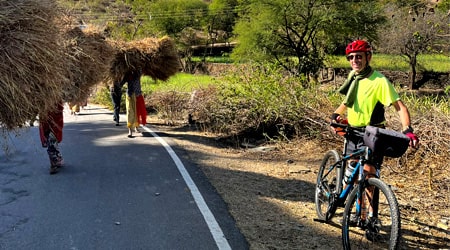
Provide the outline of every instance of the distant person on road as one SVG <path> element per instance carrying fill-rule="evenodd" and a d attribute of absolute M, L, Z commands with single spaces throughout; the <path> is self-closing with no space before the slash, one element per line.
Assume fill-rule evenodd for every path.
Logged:
<path fill-rule="evenodd" d="M 50 163 L 50 174 L 54 174 L 57 173 L 64 163 L 59 147 L 59 143 L 62 141 L 63 133 L 63 124 L 64 126 L 63 115 L 64 105 L 62 101 L 55 104 L 57 105 L 56 109 L 46 114 L 39 115 L 39 130 L 42 147 L 47 148 L 47 152 L 49 157 Z"/>
<path fill-rule="evenodd" d="M 119 127 L 121 101 L 122 97 L 122 88 L 124 84 L 126 81 L 125 77 L 123 80 L 119 81 L 115 81 L 111 87 L 110 88 L 110 94 L 113 106 L 113 121 L 115 121 L 115 125 Z"/>
<path fill-rule="evenodd" d="M 70 102 L 68 103 L 69 107 L 71 116 L 72 115 L 78 115 L 80 112 L 80 105 L 78 103 Z"/>
<path fill-rule="evenodd" d="M 80 109 L 81 109 L 87 106 L 87 98 L 83 101 L 76 101 L 68 102 L 68 105 L 70 110 L 70 114 L 73 115 L 78 115 L 80 113 Z"/>
<path fill-rule="evenodd" d="M 140 71 L 131 71 L 126 73 L 124 78 L 128 85 L 126 99 L 127 124 L 128 130 L 128 137 L 133 139 L 133 130 L 136 134 L 139 132 L 137 128 L 140 124 L 145 125 L 146 123 L 147 112 L 146 111 L 145 102 L 142 94 L 141 85 L 140 79 L 142 75 Z"/>

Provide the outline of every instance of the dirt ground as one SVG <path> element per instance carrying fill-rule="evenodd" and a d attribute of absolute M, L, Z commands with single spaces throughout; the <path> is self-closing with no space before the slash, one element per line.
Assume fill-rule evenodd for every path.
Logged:
<path fill-rule="evenodd" d="M 199 131 L 195 126 L 184 125 L 179 127 L 161 125 L 154 119 L 150 124 L 157 127 L 187 151 L 189 158 L 199 166 L 228 205 L 230 213 L 236 221 L 237 225 L 248 241 L 251 249 L 341 249 L 340 217 L 342 210 L 338 211 L 332 223 L 326 224 L 314 221 L 316 217 L 314 201 L 314 188 L 317 172 L 322 156 L 330 148 L 330 144 L 318 141 L 307 140 L 254 147 L 253 145 L 237 145 L 233 148 L 230 143 L 215 135 Z M 450 179 L 446 173 L 447 182 L 439 189 L 429 187 L 426 170 L 417 170 L 418 178 L 409 178 L 389 163 L 382 171 L 382 178 L 393 186 L 400 205 L 402 221 L 402 249 L 450 249 L 450 213 L 449 209 L 450 197 Z"/>

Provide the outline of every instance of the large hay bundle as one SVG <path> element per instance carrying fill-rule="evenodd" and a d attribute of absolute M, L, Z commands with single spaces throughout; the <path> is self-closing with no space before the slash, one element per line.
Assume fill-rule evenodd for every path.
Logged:
<path fill-rule="evenodd" d="M 59 12 L 54 0 L 17 0 L 13 1 L 5 0 L 0 0 L 0 121 L 1 125 L 8 130 L 21 125 L 32 117 L 39 113 L 44 114 L 55 108 L 55 103 L 62 98 L 62 86 L 68 83 L 66 68 L 64 64 L 63 49 L 59 42 L 61 40 L 59 28 L 54 21 Z"/>
<path fill-rule="evenodd" d="M 106 40 L 101 31 L 92 28 L 82 30 L 78 27 L 76 27 L 65 31 L 65 45 L 68 55 L 67 59 L 70 70 L 69 78 L 73 84 L 69 85 L 69 88 L 64 90 L 65 95 L 64 97 L 65 101 L 79 103 L 85 101 L 90 93 L 92 87 L 97 84 L 103 81 L 108 77 L 108 73 L 114 54 L 114 50 Z"/>
<path fill-rule="evenodd" d="M 123 42 L 116 42 L 115 45 L 118 49 L 110 70 L 110 75 L 116 82 L 124 76 L 127 71 L 142 70 L 143 75 L 147 75 L 155 79 L 166 81 L 171 76 L 180 71 L 180 63 L 174 42 L 168 37 L 164 37 L 159 40 L 155 38 L 147 38 L 140 40 L 125 43 Z"/>

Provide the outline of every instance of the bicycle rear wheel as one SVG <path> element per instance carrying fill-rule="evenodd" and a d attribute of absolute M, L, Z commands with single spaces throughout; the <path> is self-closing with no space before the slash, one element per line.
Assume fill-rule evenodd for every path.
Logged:
<path fill-rule="evenodd" d="M 343 171 L 342 166 L 332 168 L 333 165 L 341 159 L 339 153 L 335 150 L 329 150 L 325 155 L 320 166 L 316 183 L 315 198 L 316 212 L 320 220 L 329 221 L 333 217 L 336 210 L 337 205 L 335 205 L 333 209 L 330 205 L 333 201 L 335 201 L 342 189 L 342 183 Z"/>
<path fill-rule="evenodd" d="M 361 195 L 373 208 L 373 217 L 369 216 L 366 220 L 362 221 L 356 215 L 357 198 L 359 187 L 353 189 L 348 198 L 344 211 L 344 215 L 342 229 L 342 240 L 344 249 L 397 249 L 400 241 L 400 227 L 401 229 L 400 215 L 397 201 L 393 192 L 387 184 L 376 178 L 369 178 L 365 183 L 365 187 Z M 372 196 L 367 194 L 368 190 L 372 190 Z"/>

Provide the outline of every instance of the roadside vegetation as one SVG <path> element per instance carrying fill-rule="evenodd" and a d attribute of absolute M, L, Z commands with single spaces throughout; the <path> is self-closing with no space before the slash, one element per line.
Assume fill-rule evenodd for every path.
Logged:
<path fill-rule="evenodd" d="M 197 125 L 200 129 L 231 137 L 236 140 L 236 145 L 248 140 L 269 142 L 278 141 L 288 141 L 296 137 L 305 137 L 313 139 L 321 139 L 321 134 L 327 129 L 328 117 L 331 110 L 338 105 L 343 97 L 336 93 L 337 84 L 322 84 L 311 82 L 305 79 L 286 76 L 283 71 L 276 67 L 268 65 L 253 65 L 247 64 L 243 66 L 236 66 L 218 76 L 196 75 L 180 73 L 164 82 L 145 77 L 142 80 L 143 91 L 148 109 L 168 124 L 175 125 L 190 123 Z M 404 91 L 396 84 L 398 91 L 402 93 L 402 98 L 410 109 L 414 122 L 413 127 L 418 131 L 425 150 L 420 161 L 432 161 L 446 153 L 450 147 L 450 133 L 445 128 L 450 125 L 450 107 L 449 94 L 425 93 Z M 108 91 L 105 87 L 97 96 L 96 101 L 107 106 L 111 105 Z M 388 120 L 397 119 L 393 113 Z M 392 125 L 400 123 L 392 121 Z"/>
<path fill-rule="evenodd" d="M 93 21 L 108 20 L 107 26 L 112 38 L 135 39 L 139 37 L 169 35 L 176 41 L 183 67 L 182 72 L 164 82 L 142 77 L 142 87 L 149 114 L 169 125 L 184 126 L 201 131 L 214 133 L 231 147 L 238 148 L 248 145 L 275 145 L 281 148 L 288 144 L 301 145 L 305 140 L 317 143 L 325 148 L 339 148 L 342 142 L 329 132 L 329 115 L 343 99 L 336 91 L 350 67 L 342 54 L 348 41 L 357 38 L 367 39 L 376 47 L 372 64 L 375 69 L 387 72 L 411 113 L 414 128 L 419 136 L 422 146 L 416 151 L 411 150 L 399 159 L 387 159 L 385 165 L 396 186 L 411 185 L 406 192 L 397 194 L 404 200 L 417 199 L 409 195 L 423 194 L 413 207 L 402 207 L 402 216 L 414 221 L 419 213 L 423 222 L 428 220 L 431 213 L 434 226 L 441 218 L 449 218 L 448 209 L 450 202 L 448 173 L 450 146 L 450 86 L 449 82 L 450 62 L 448 42 L 448 23 L 443 22 L 450 5 L 448 0 L 440 1 L 438 6 L 431 11 L 428 1 L 371 1 L 367 2 L 315 1 L 236 1 L 230 0 L 200 1 L 129 1 L 128 16 L 123 19 L 119 15 L 114 23 L 109 21 L 113 15 Z M 108 88 L 99 88 L 94 101 L 110 107 L 111 103 Z M 399 130 L 398 114 L 390 107 L 387 113 L 388 127 Z M 337 75 L 325 81 L 319 77 L 320 71 L 330 67 Z M 212 73 L 207 68 L 213 63 L 228 65 Z M 215 52 L 211 45 L 218 43 L 229 44 L 235 42 L 232 48 L 224 46 Z M 444 207 L 435 205 L 438 199 L 444 201 Z M 195 11 L 185 10 L 190 6 L 196 6 Z M 201 50 L 192 49 L 199 44 L 203 46 Z M 417 184 L 418 175 L 424 180 Z M 151 13 L 151 22 L 147 19 Z"/>

